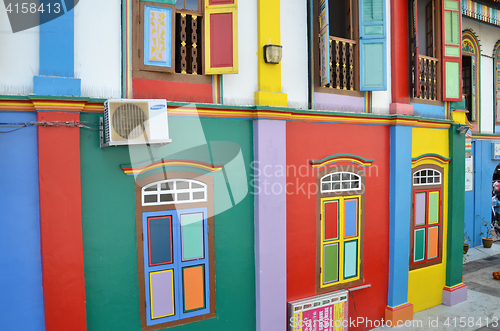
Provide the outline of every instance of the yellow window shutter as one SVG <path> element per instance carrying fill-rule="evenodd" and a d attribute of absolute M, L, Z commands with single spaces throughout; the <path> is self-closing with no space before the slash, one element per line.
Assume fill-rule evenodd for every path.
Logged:
<path fill-rule="evenodd" d="M 238 73 L 238 19 L 237 0 L 205 0 L 205 74 L 233 74 Z"/>

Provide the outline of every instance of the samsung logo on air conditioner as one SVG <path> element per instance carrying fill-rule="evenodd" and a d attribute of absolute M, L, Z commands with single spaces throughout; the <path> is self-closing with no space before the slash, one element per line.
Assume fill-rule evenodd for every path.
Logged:
<path fill-rule="evenodd" d="M 165 105 L 159 104 L 160 105 L 155 105 L 150 107 L 151 110 L 159 110 L 165 108 Z"/>

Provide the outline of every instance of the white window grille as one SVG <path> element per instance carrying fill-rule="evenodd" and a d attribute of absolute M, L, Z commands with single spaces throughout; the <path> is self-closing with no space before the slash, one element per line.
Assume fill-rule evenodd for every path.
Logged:
<path fill-rule="evenodd" d="M 418 171 L 413 174 L 413 186 L 432 185 L 441 184 L 441 174 L 440 172 L 433 169 L 423 169 Z"/>
<path fill-rule="evenodd" d="M 336 172 L 327 175 L 321 178 L 321 192 L 324 193 L 333 192 L 348 191 L 361 190 L 361 177 L 355 173 L 345 172 Z"/>
<path fill-rule="evenodd" d="M 188 203 L 193 202 L 202 202 L 207 201 L 207 185 L 204 183 L 199 181 L 187 179 L 173 179 L 169 180 L 166 180 L 155 182 L 142 188 L 142 206 Z"/>

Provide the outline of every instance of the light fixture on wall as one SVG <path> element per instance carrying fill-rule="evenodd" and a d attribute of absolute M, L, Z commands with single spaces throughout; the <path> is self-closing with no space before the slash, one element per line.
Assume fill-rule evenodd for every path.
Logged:
<path fill-rule="evenodd" d="M 264 45 L 264 59 L 266 63 L 275 64 L 279 64 L 282 58 L 282 46 L 280 45 L 266 44 L 268 45 Z"/>
<path fill-rule="evenodd" d="M 465 125 L 462 125 L 457 128 L 457 132 L 460 134 L 466 134 L 469 129 L 469 126 Z"/>

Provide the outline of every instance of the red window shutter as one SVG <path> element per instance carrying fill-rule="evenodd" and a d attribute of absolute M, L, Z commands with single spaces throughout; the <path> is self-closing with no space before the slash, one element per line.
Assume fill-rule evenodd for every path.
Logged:
<path fill-rule="evenodd" d="M 418 28 L 418 19 L 417 0 L 412 0 L 412 41 L 413 69 L 413 82 L 414 97 L 418 97 L 420 94 L 420 79 L 419 56 L 419 51 Z"/>
<path fill-rule="evenodd" d="M 238 28 L 237 20 L 238 16 L 237 5 L 237 0 L 205 0 L 205 74 L 231 74 L 238 73 Z"/>

